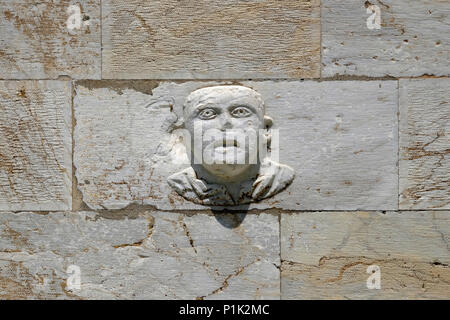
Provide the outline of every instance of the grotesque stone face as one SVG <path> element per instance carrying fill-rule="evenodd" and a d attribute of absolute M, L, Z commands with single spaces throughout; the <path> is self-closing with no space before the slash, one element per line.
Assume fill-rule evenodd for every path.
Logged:
<path fill-rule="evenodd" d="M 271 118 L 265 116 L 265 108 L 263 100 L 259 93 L 249 88 L 241 86 L 215 86 L 196 90 L 187 97 L 184 106 L 184 126 L 190 134 L 190 145 L 187 149 L 191 160 L 191 167 L 174 174 L 168 178 L 168 183 L 178 194 L 191 201 L 201 204 L 224 206 L 248 203 L 270 197 L 281 191 L 291 183 L 294 178 L 293 168 L 274 162 L 267 157 L 267 142 L 271 139 L 267 130 L 272 124 Z"/>
<path fill-rule="evenodd" d="M 249 88 L 241 86 L 216 86 L 196 90 L 187 97 L 184 108 L 185 128 L 190 132 L 192 151 L 197 147 L 199 152 L 192 152 L 194 163 L 201 164 L 208 173 L 223 181 L 235 181 L 240 179 L 245 172 L 252 172 L 251 167 L 257 165 L 257 157 L 252 161 L 250 155 L 256 155 L 258 143 L 257 137 L 260 130 L 265 128 L 264 104 L 260 94 Z"/>

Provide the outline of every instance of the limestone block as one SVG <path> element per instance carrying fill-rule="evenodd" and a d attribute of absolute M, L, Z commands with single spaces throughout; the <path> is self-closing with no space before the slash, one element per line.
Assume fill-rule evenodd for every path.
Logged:
<path fill-rule="evenodd" d="M 92 212 L 52 213 L 45 215 L 30 213 L 8 213 L 0 216 L 0 299 L 41 299 L 45 298 L 68 299 L 264 299 L 278 299 L 280 291 L 279 284 L 279 228 L 278 217 L 274 215 L 217 215 L 197 214 L 190 216 L 175 213 L 159 212 L 129 213 L 124 215 L 97 215 Z M 80 288 L 73 287 L 70 278 L 74 273 L 67 273 L 69 266 L 79 266 Z"/>
<path fill-rule="evenodd" d="M 299 210 L 336 210 L 375 209 L 396 210 L 398 203 L 397 81 L 327 81 L 323 82 L 307 81 L 247 81 L 238 84 L 252 88 L 261 94 L 266 106 L 266 114 L 274 119 L 273 129 L 279 129 L 280 153 L 279 162 L 294 168 L 296 176 L 291 185 L 285 190 L 272 197 L 244 208 L 275 208 Z M 220 84 L 216 82 L 191 82 L 111 81 L 78 82 L 74 99 L 74 111 L 76 122 L 74 133 L 74 162 L 79 189 L 86 204 L 93 209 L 119 209 L 133 203 L 156 206 L 160 209 L 210 209 L 185 200 L 172 190 L 167 183 L 167 177 L 189 166 L 182 162 L 187 160 L 183 146 L 178 136 L 168 133 L 182 122 L 182 106 L 185 98 L 195 89 Z"/>
<path fill-rule="evenodd" d="M 400 195 L 399 203 L 400 209 L 450 209 L 450 79 L 427 79 L 413 80 L 401 79 L 400 84 L 400 161 L 399 181 Z"/>
<path fill-rule="evenodd" d="M 397 152 L 396 133 L 396 82 L 326 82 L 322 83 L 310 82 L 249 82 L 244 84 L 252 87 L 262 94 L 266 101 L 267 113 L 273 117 L 280 130 L 281 141 L 280 161 L 297 169 L 299 175 L 292 186 L 293 192 L 280 193 L 283 204 L 278 200 L 270 200 L 262 207 L 303 208 L 348 208 L 351 201 L 361 201 L 357 205 L 375 208 L 378 201 L 388 208 L 396 208 L 397 179 L 396 156 Z M 75 163 L 79 185 L 86 203 L 93 208 L 120 208 L 134 202 L 172 208 L 192 208 L 191 204 L 174 195 L 165 183 L 166 177 L 184 166 L 175 163 L 183 153 L 178 141 L 166 134 L 179 115 L 184 98 L 193 90 L 213 83 L 186 82 L 177 84 L 163 82 L 150 93 L 150 89 L 157 84 L 150 82 L 91 82 L 78 85 L 74 101 L 77 124 L 75 131 Z M 356 174 L 357 184 L 353 184 L 349 174 Z M 356 134 L 347 130 L 356 125 Z M 330 187 L 330 180 L 339 187 Z M 343 123 L 344 111 L 349 112 Z M 354 168 L 358 165 L 363 166 L 359 171 Z M 342 203 L 337 202 L 338 197 L 343 197 Z M 300 134 L 291 134 L 301 128 Z M 371 170 L 375 164 L 380 170 Z M 342 170 L 334 170 L 340 165 Z M 341 94 L 342 100 L 336 99 Z M 374 178 L 369 177 L 372 171 Z M 326 189 L 321 193 L 321 187 Z"/>
<path fill-rule="evenodd" d="M 450 38 L 446 36 L 450 22 L 450 2 L 437 0 L 419 0 L 415 1 L 403 0 L 348 0 L 344 1 L 322 0 L 322 77 L 328 77 L 338 75 L 372 76 L 376 77 L 389 76 L 399 77 L 406 76 L 418 76 L 426 74 L 439 75 L 450 75 Z M 380 28 L 376 29 L 376 14 L 380 17 Z"/>
<path fill-rule="evenodd" d="M 310 0 L 260 1 L 256 0 L 241 1 L 233 0 L 171 1 L 117 0 L 102 0 L 103 78 L 110 79 L 227 79 L 270 78 L 311 78 L 320 76 L 320 0 Z"/>
<path fill-rule="evenodd" d="M 66 81 L 0 81 L 0 210 L 70 210 L 72 205 L 72 138 L 71 83 Z"/>
<path fill-rule="evenodd" d="M 282 299 L 450 299 L 450 271 L 449 267 L 450 257 L 448 244 L 450 233 L 450 212 L 411 212 L 308 212 L 281 216 Z M 380 278 L 380 289 L 368 289 L 367 280 L 374 273 L 367 273 L 368 266 L 378 266 Z"/>
<path fill-rule="evenodd" d="M 2 36 L 0 40 L 0 78 L 7 79 L 55 79 L 59 76 L 68 76 L 78 79 L 101 79 L 100 0 L 56 0 L 52 1 L 34 0 L 0 0 L 0 28 Z"/>

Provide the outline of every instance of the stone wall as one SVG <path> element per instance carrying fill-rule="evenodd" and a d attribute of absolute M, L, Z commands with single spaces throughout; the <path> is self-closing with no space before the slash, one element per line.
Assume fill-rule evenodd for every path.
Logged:
<path fill-rule="evenodd" d="M 154 0 L 0 0 L 0 299 L 356 299 L 450 299 L 450 37 L 450 2 L 434 0 L 342 0 L 202 0 L 196 1 Z M 280 161 L 295 170 L 296 178 L 284 192 L 244 207 L 214 208 L 188 202 L 169 187 L 167 177 L 186 166 L 176 160 L 184 157 L 181 140 L 172 132 L 182 115 L 182 102 L 192 90 L 219 84 L 243 85 L 260 93 L 280 135 Z M 368 278 L 379 275 L 380 287 L 368 286 Z M 72 286 L 73 275 L 79 276 L 80 286 Z M 76 266 L 80 273 L 70 271 Z"/>

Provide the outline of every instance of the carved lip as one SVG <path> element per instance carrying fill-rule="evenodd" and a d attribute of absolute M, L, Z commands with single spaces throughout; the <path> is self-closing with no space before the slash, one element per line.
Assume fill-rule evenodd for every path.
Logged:
<path fill-rule="evenodd" d="M 240 146 L 240 145 L 236 139 L 230 139 L 222 138 L 224 139 L 220 139 L 213 142 L 212 145 L 215 149 L 220 148 L 226 149 L 227 148 L 239 148 Z"/>

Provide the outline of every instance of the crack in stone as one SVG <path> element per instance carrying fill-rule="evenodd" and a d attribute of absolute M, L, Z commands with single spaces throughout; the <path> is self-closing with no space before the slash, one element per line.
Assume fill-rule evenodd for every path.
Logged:
<path fill-rule="evenodd" d="M 146 240 L 150 238 L 153 232 L 154 222 L 154 217 L 150 216 L 147 216 L 146 218 L 148 222 L 148 228 L 147 235 L 142 239 L 130 244 L 126 244 L 114 245 L 113 247 L 117 249 L 119 248 L 134 247 L 139 247 L 143 245 L 145 241 Z"/>
<path fill-rule="evenodd" d="M 184 231 L 186 236 L 187 236 L 189 242 L 195 253 L 197 254 L 197 249 L 195 247 L 194 241 L 191 236 L 188 228 L 184 220 L 183 216 L 180 216 L 179 219 L 179 221 Z"/>
<path fill-rule="evenodd" d="M 244 266 L 239 267 L 238 270 L 233 273 L 226 276 L 222 283 L 222 285 L 218 288 L 214 290 L 210 293 L 204 296 L 200 296 L 195 299 L 196 300 L 203 300 L 206 298 L 221 292 L 225 290 L 229 285 L 228 281 L 232 278 L 238 276 L 243 273 L 245 269 L 246 269 L 250 266 L 260 261 L 260 259 L 259 258 L 254 261 Z"/>

